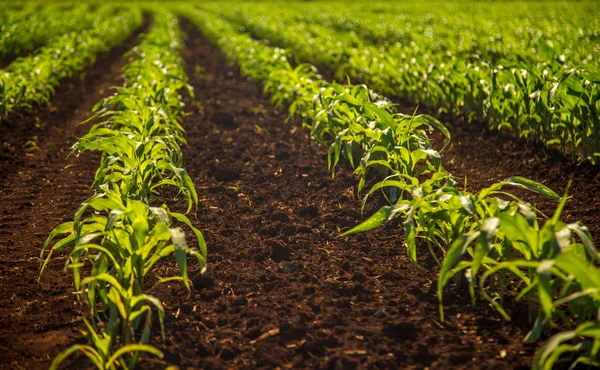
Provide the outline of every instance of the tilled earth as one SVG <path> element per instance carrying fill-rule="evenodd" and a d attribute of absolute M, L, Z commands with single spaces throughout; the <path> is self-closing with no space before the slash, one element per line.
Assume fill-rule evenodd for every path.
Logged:
<path fill-rule="evenodd" d="M 187 98 L 188 117 L 184 120 L 188 144 L 184 149 L 184 165 L 195 182 L 201 201 L 191 221 L 204 232 L 209 249 L 209 267 L 206 275 L 192 274 L 195 286 L 190 295 L 181 286 L 164 286 L 152 292 L 162 300 L 167 311 L 165 343 L 154 337 L 154 343 L 166 353 L 163 360 L 147 359 L 142 368 L 165 368 L 169 363 L 184 368 L 307 368 L 349 369 L 364 368 L 476 368 L 495 369 L 529 368 L 536 346 L 521 342 L 527 331 L 526 310 L 516 310 L 514 323 L 506 323 L 483 302 L 472 308 L 464 292 L 447 291 L 445 302 L 446 323 L 439 322 L 435 266 L 423 271 L 410 264 L 403 250 L 403 233 L 396 222 L 362 235 L 338 239 L 339 230 L 356 225 L 362 220 L 355 179 L 350 168 L 341 166 L 333 179 L 326 169 L 326 148 L 318 146 L 296 122 L 284 123 L 287 116 L 272 109 L 259 84 L 241 77 L 238 71 L 187 22 L 182 22 L 188 38 L 184 56 L 196 98 Z M 79 203 L 91 194 L 90 187 L 98 160 L 93 154 L 64 160 L 70 146 L 87 128 L 75 125 L 86 118 L 94 103 L 109 93 L 108 86 L 121 84 L 119 71 L 125 61 L 119 56 L 136 42 L 132 39 L 99 59 L 83 80 L 61 86 L 50 110 L 40 110 L 42 126 L 29 116 L 19 117 L 0 127 L 3 145 L 0 168 L 5 175 L 0 184 L 0 367 L 29 369 L 46 368 L 58 351 L 79 340 L 83 309 L 73 298 L 69 272 L 63 271 L 64 257 L 55 259 L 40 283 L 36 282 L 41 245 L 52 228 L 71 218 Z M 458 177 L 468 176 L 468 188 L 475 190 L 514 174 L 542 180 L 561 192 L 569 178 L 574 178 L 573 195 L 566 212 L 568 219 L 583 219 L 595 231 L 598 227 L 597 207 L 588 200 L 597 190 L 597 172 L 589 168 L 576 167 L 554 158 L 535 158 L 536 148 L 473 128 L 453 129 L 453 146 L 444 152 L 445 164 Z M 167 261 L 156 270 L 157 277 L 176 272 L 174 261 Z M 530 198 L 547 212 L 555 205 L 537 198 Z M 164 196 L 173 209 L 183 210 L 183 203 Z M 85 362 L 77 361 L 68 367 L 81 367 Z M 366 213 L 374 211 L 378 205 L 373 203 Z M 32 148 L 33 135 L 39 149 Z"/>

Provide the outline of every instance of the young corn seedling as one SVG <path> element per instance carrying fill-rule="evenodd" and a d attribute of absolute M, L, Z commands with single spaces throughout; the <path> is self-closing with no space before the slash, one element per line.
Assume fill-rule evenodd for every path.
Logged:
<path fill-rule="evenodd" d="M 157 357 L 162 358 L 163 354 L 156 348 L 150 345 L 140 343 L 130 344 L 119 347 L 113 351 L 113 340 L 114 336 L 110 332 L 105 330 L 98 332 L 84 319 L 87 331 L 85 333 L 92 345 L 85 345 L 77 344 L 70 347 L 62 352 L 54 358 L 49 368 L 51 370 L 56 370 L 70 356 L 79 352 L 86 356 L 97 369 L 102 370 L 134 369 L 141 353 L 146 353 Z M 147 341 L 149 336 L 149 331 L 144 331 L 141 342 Z M 150 322 L 148 322 L 146 328 L 150 328 Z M 131 357 L 127 361 L 127 356 Z"/>

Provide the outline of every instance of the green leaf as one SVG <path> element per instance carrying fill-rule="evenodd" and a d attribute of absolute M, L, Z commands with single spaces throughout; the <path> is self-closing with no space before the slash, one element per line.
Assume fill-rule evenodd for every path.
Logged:
<path fill-rule="evenodd" d="M 541 251 L 538 250 L 538 239 L 539 233 L 534 228 L 530 226 L 527 219 L 519 213 L 512 215 L 504 212 L 497 216 L 500 220 L 500 228 L 505 234 L 505 236 L 522 255 L 528 260 L 538 256 Z"/>
<path fill-rule="evenodd" d="M 104 366 L 102 356 L 92 347 L 88 345 L 81 345 L 77 344 L 72 346 L 61 352 L 54 358 L 48 370 L 57 370 L 62 362 L 67 358 L 76 352 L 80 351 L 81 352 L 92 361 L 93 364 L 99 369 L 104 369 Z"/>
<path fill-rule="evenodd" d="M 183 223 L 190 228 L 195 235 L 202 255 L 205 260 L 207 259 L 207 247 L 203 235 L 200 230 L 193 226 L 190 221 L 188 217 L 180 213 L 172 212 L 170 214 L 172 218 L 176 219 L 178 221 Z"/>
<path fill-rule="evenodd" d="M 553 290 L 551 286 L 551 269 L 554 263 L 554 260 L 542 260 L 536 270 L 537 275 L 538 273 L 537 279 L 539 280 L 538 289 L 538 295 L 540 302 L 541 308 L 543 312 L 546 319 L 551 319 L 554 308 L 552 300 L 554 295 Z"/>
<path fill-rule="evenodd" d="M 110 357 L 106 363 L 105 368 L 110 368 L 116 361 L 127 353 L 142 352 L 148 353 L 153 355 L 159 358 L 163 358 L 163 353 L 155 347 L 145 344 L 130 344 L 124 346 L 120 348 Z"/>
<path fill-rule="evenodd" d="M 392 207 L 388 206 L 384 206 L 366 220 L 357 226 L 339 235 L 338 237 L 342 237 L 366 231 L 373 229 L 380 226 L 391 218 L 392 214 Z"/>
<path fill-rule="evenodd" d="M 381 128 L 384 129 L 389 128 L 393 130 L 396 126 L 396 123 L 392 115 L 384 109 L 379 107 L 373 103 L 364 103 L 363 107 L 367 113 L 373 115 L 378 118 L 381 123 L 383 124 Z"/>
<path fill-rule="evenodd" d="M 454 241 L 448 250 L 444 259 L 438 275 L 438 279 L 437 292 L 439 304 L 440 320 L 444 322 L 443 305 L 443 289 L 449 280 L 453 275 L 451 272 L 453 267 L 459 262 L 465 252 L 467 247 L 480 236 L 480 232 L 475 232 L 468 235 L 463 235 Z"/>
<path fill-rule="evenodd" d="M 514 176 L 509 178 L 508 178 L 503 181 L 505 184 L 512 185 L 528 189 L 535 192 L 545 196 L 553 200 L 557 201 L 562 198 L 555 192 L 546 186 L 542 184 L 526 178 L 518 176 Z"/>
<path fill-rule="evenodd" d="M 185 238 L 185 234 L 181 228 L 170 228 L 171 236 L 171 240 L 175 248 L 175 256 L 177 264 L 185 286 L 189 292 L 190 288 L 188 279 L 187 264 L 186 257 L 187 259 L 187 251 L 188 247 Z"/>

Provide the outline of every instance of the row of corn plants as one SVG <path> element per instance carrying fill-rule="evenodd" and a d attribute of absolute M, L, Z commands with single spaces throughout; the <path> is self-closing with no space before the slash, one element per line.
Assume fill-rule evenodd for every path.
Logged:
<path fill-rule="evenodd" d="M 13 24 L 34 14 L 39 11 L 41 7 L 39 3 L 33 2 L 27 2 L 19 4 L 17 3 L 6 4 L 0 11 L 0 30 L 3 30 L 9 27 Z"/>
<path fill-rule="evenodd" d="M 13 24 L 31 15 L 40 9 L 38 7 L 39 4 L 31 2 L 24 4 L 8 4 L 0 10 L 0 29 L 5 29 L 9 25 Z"/>
<path fill-rule="evenodd" d="M 559 59 L 567 69 L 580 64 L 594 63 L 594 56 L 590 51 L 597 51 L 600 46 L 596 39 L 600 31 L 600 20 L 590 17 L 589 12 L 596 6 L 592 1 L 582 1 L 577 9 L 563 3 L 556 3 L 551 6 L 539 3 L 518 2 L 497 4 L 481 3 L 441 3 L 434 7 L 425 7 L 420 4 L 410 3 L 399 4 L 383 3 L 375 7 L 357 3 L 348 5 L 342 8 L 330 3 L 319 2 L 308 8 L 294 2 L 279 13 L 305 23 L 309 18 L 314 23 L 334 29 L 353 33 L 372 44 L 389 48 L 403 44 L 418 48 L 422 53 L 433 47 L 448 58 L 455 56 L 471 60 L 481 59 L 494 63 L 500 60 L 513 58 L 529 63 L 541 63 L 545 61 Z"/>
<path fill-rule="evenodd" d="M 109 14 L 105 5 L 94 9 L 85 4 L 68 5 L 62 4 L 48 4 L 33 12 L 28 9 L 34 5 L 26 7 L 30 15 L 25 17 L 17 15 L 13 16 L 9 15 L 7 19 L 0 24 L 0 60 L 4 58 L 21 56 L 31 52 L 50 41 L 54 37 L 69 32 L 80 31 L 92 25 L 96 17 L 103 17 Z M 110 9 L 114 12 L 114 8 Z"/>
<path fill-rule="evenodd" d="M 118 11 L 116 15 L 112 15 L 115 9 L 111 7 L 101 7 L 101 16 L 95 18 L 89 28 L 84 30 L 65 34 L 53 39 L 51 43 L 39 49 L 35 55 L 19 58 L 4 69 L 0 70 L 0 119 L 5 119 L 9 113 L 16 109 L 30 109 L 35 105 L 44 105 L 48 104 L 61 80 L 68 78 L 81 71 L 94 62 L 97 54 L 119 44 L 137 28 L 142 24 L 142 15 L 140 10 L 134 7 L 129 8 Z"/>
<path fill-rule="evenodd" d="M 299 60 L 310 61 L 333 68 L 340 80 L 348 76 L 366 83 L 382 93 L 407 98 L 436 112 L 463 116 L 469 121 L 486 121 L 492 129 L 506 130 L 515 135 L 559 149 L 574 160 L 585 160 L 595 163 L 600 155 L 600 72 L 598 60 L 592 56 L 597 48 L 597 26 L 588 39 L 590 43 L 575 40 L 568 45 L 537 37 L 536 53 L 529 52 L 531 45 L 510 44 L 510 53 L 488 59 L 470 53 L 455 53 L 455 49 L 466 48 L 455 45 L 464 42 L 463 32 L 448 33 L 443 22 L 437 23 L 437 27 L 425 28 L 432 23 L 432 17 L 423 17 L 424 26 L 410 32 L 411 42 L 397 42 L 393 44 L 377 45 L 361 36 L 360 27 L 353 33 L 345 28 L 338 30 L 314 22 L 320 18 L 328 20 L 335 16 L 317 7 L 321 17 L 313 17 L 312 13 L 298 10 L 285 12 L 276 11 L 268 5 L 256 6 L 222 7 L 218 5 L 205 5 L 211 9 L 216 10 L 247 29 L 256 37 L 269 40 L 288 49 Z M 375 14 L 355 11 L 333 23 L 353 27 L 349 19 L 365 19 L 366 29 L 385 22 Z M 532 53 L 547 56 L 541 60 L 533 60 Z M 553 20 L 543 20 L 541 28 Z M 440 13 L 437 18 L 445 18 L 447 13 Z"/>
<path fill-rule="evenodd" d="M 288 52 L 253 39 L 234 24 L 207 12 L 186 7 L 181 11 L 192 20 L 212 42 L 218 45 L 227 57 L 239 65 L 243 74 L 263 82 L 266 93 L 270 94 L 274 105 L 288 105 L 290 116 L 299 116 L 315 138 L 329 146 L 328 164 L 332 172 L 341 158 L 346 158 L 358 174 L 358 191 L 363 193 L 364 204 L 374 192 L 383 191 L 390 204 L 381 208 L 363 223 L 341 235 L 343 236 L 372 229 L 396 217 L 401 217 L 408 257 L 418 267 L 418 253 L 425 248 L 439 261 L 438 295 L 440 303 L 440 316 L 443 321 L 443 291 L 452 278 L 466 282 L 474 304 L 478 298 L 485 300 L 506 319 L 510 318 L 502 304 L 507 297 L 527 304 L 533 317 L 531 330 L 525 340 L 536 341 L 560 327 L 569 329 L 553 336 L 542 345 L 535 358 L 534 368 L 549 369 L 559 362 L 569 361 L 573 364 L 599 365 L 600 342 L 600 269 L 596 266 L 599 256 L 588 229 L 580 223 L 567 224 L 561 221 L 561 213 L 569 195 L 560 196 L 544 185 L 519 177 L 513 177 L 475 193 L 461 190 L 443 166 L 439 153 L 432 148 L 427 135 L 437 128 L 449 137 L 446 127 L 428 115 L 412 116 L 398 113 L 390 101 L 363 85 L 339 84 L 324 81 L 313 66 L 304 63 L 293 67 L 287 59 Z M 510 192 L 511 185 L 528 189 L 559 201 L 556 213 L 542 224 L 536 209 Z"/>
<path fill-rule="evenodd" d="M 40 277 L 55 253 L 65 251 L 69 254 L 65 267 L 72 272 L 76 297 L 87 304 L 89 312 L 85 320 L 87 344 L 75 344 L 58 355 L 50 366 L 55 370 L 66 358 L 80 351 L 99 369 L 133 368 L 143 352 L 162 358 L 162 353 L 149 343 L 157 319 L 164 339 L 163 321 L 165 313 L 160 300 L 148 292 L 163 283 L 181 282 L 189 291 L 188 256 L 198 261 L 200 273 L 206 268 L 206 246 L 202 235 L 184 214 L 170 211 L 166 204 L 154 206 L 159 191 L 173 187 L 188 200 L 188 213 L 198 202 L 197 193 L 189 176 L 182 166 L 181 144 L 185 143 L 181 121 L 184 114 L 180 91 L 186 89 L 191 92 L 180 54 L 183 47 L 182 35 L 176 18 L 173 14 L 164 11 L 155 13 L 151 29 L 129 54 L 131 61 L 125 66 L 125 82 L 113 95 L 102 100 L 94 108 L 94 115 L 88 120 L 95 122 L 87 133 L 72 148 L 73 154 L 95 150 L 101 153 L 101 162 L 94 179 L 94 195 L 80 205 L 72 221 L 61 224 L 51 232 L 42 251 L 42 264 Z M 170 256 L 174 256 L 179 275 L 156 277 L 155 265 Z M 193 247 L 189 246 L 182 226 L 191 230 L 196 240 Z"/>

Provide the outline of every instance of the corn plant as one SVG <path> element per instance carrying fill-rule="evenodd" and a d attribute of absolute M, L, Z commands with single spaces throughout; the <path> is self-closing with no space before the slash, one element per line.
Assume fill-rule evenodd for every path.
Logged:
<path fill-rule="evenodd" d="M 137 199 L 144 200 L 149 203 L 160 186 L 174 186 L 184 193 L 188 200 L 188 212 L 198 200 L 197 194 L 189 176 L 182 166 L 181 150 L 178 144 L 179 138 L 173 134 L 160 134 L 157 130 L 168 131 L 169 121 L 164 111 L 147 106 L 142 101 L 133 99 L 128 102 L 128 111 L 120 111 L 112 115 L 108 125 L 115 123 L 111 128 L 101 125 L 95 125 L 90 131 L 74 145 L 73 150 L 78 153 L 89 150 L 97 150 L 103 153 L 101 164 L 96 173 L 95 184 L 102 185 L 107 183 L 118 184 L 122 193 L 129 199 Z M 118 122 L 127 122 L 128 126 L 120 131 L 118 127 Z M 132 127 L 141 131 L 131 132 Z"/>
<path fill-rule="evenodd" d="M 201 233 L 191 223 L 185 215 L 178 213 L 172 213 L 165 207 L 149 207 L 145 202 L 127 199 L 118 189 L 111 191 L 108 183 L 102 186 L 104 192 L 99 193 L 82 204 L 76 213 L 74 221 L 64 223 L 54 229 L 46 241 L 41 255 L 59 234 L 69 234 L 56 242 L 44 260 L 42 267 L 42 273 L 53 254 L 68 247 L 72 248 L 67 267 L 72 270 L 76 291 L 80 292 L 81 269 L 87 262 L 94 266 L 92 270 L 99 273 L 111 272 L 121 280 L 128 281 L 133 275 L 136 291 L 143 290 L 143 278 L 157 261 L 174 253 L 181 273 L 182 279 L 169 278 L 158 282 L 181 280 L 189 290 L 185 256 L 188 254 L 196 256 L 203 269 L 206 264 L 206 247 Z M 196 235 L 200 252 L 186 245 L 182 229 L 172 226 L 172 218 L 188 226 Z M 95 210 L 93 215 L 83 218 L 87 209 Z M 95 311 L 96 305 L 91 303 L 90 308 Z M 105 216 L 101 214 L 110 210 Z"/>
<path fill-rule="evenodd" d="M 206 247 L 202 235 L 183 214 L 171 213 L 165 207 L 150 207 L 143 202 L 135 200 L 124 200 L 118 192 L 106 191 L 83 203 L 75 216 L 75 221 L 62 224 L 51 233 L 45 245 L 50 245 L 59 234 L 68 234 L 55 243 L 45 259 L 43 270 L 53 254 L 67 248 L 72 248 L 65 268 L 72 270 L 76 292 L 87 303 L 94 326 L 103 328 L 98 332 L 88 327 L 88 334 L 97 350 L 103 345 L 102 356 L 105 368 L 110 368 L 109 349 L 119 353 L 124 348 L 131 349 L 141 345 L 147 346 L 151 326 L 153 309 L 157 311 L 162 332 L 164 309 L 158 299 L 145 293 L 144 279 L 158 261 L 171 255 L 175 257 L 180 275 L 160 278 L 153 286 L 180 280 L 189 289 L 187 255 L 195 256 L 203 270 L 206 266 Z M 196 235 L 199 250 L 189 247 L 182 229 L 173 225 L 173 219 L 188 226 Z M 81 279 L 86 264 L 91 266 L 90 276 Z M 83 217 L 89 207 L 95 211 L 91 216 Z M 142 326 L 141 340 L 135 343 L 136 335 Z M 73 353 L 71 348 L 64 353 Z M 84 347 L 77 347 L 85 353 Z M 105 338 L 99 341 L 98 337 Z"/>
<path fill-rule="evenodd" d="M 86 334 L 92 345 L 73 345 L 55 357 L 50 366 L 51 370 L 58 369 L 61 363 L 71 355 L 77 352 L 83 353 L 92 363 L 98 369 L 106 370 L 127 369 L 133 369 L 139 357 L 139 353 L 146 353 L 157 357 L 162 358 L 162 353 L 154 347 L 146 344 L 130 344 L 120 347 L 115 351 L 111 351 L 113 343 L 113 338 L 108 330 L 97 333 L 87 320 L 83 319 L 87 329 Z M 149 329 L 142 334 L 142 342 L 147 341 L 149 336 Z M 127 361 L 125 356 L 132 354 L 132 358 Z M 150 328 L 150 323 L 147 323 L 146 328 Z"/>

